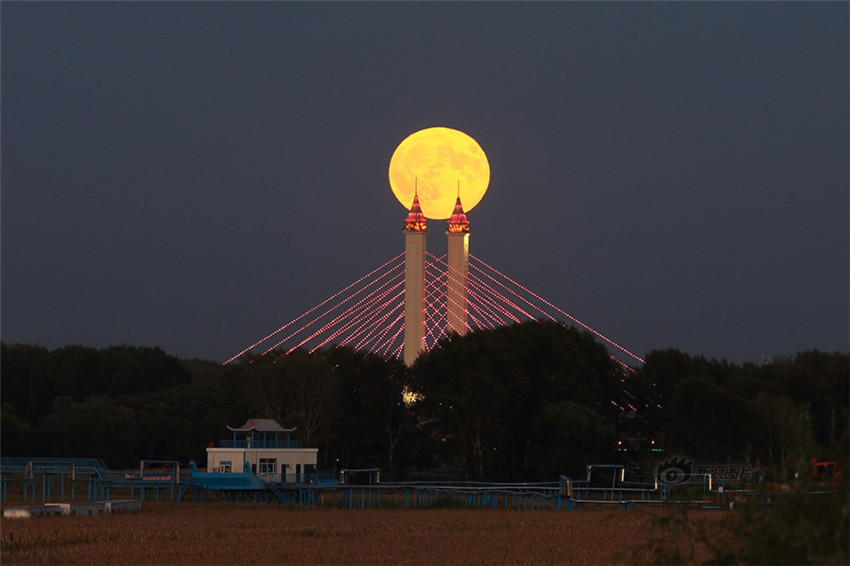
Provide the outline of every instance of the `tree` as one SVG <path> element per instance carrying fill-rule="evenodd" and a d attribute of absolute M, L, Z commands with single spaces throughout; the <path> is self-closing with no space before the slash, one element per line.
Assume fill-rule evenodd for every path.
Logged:
<path fill-rule="evenodd" d="M 526 416 L 528 395 L 523 389 L 528 380 L 509 353 L 503 334 L 485 331 L 470 334 L 464 337 L 453 335 L 443 341 L 426 356 L 421 356 L 413 367 L 415 390 L 419 397 L 416 408 L 421 420 L 430 426 L 434 439 L 444 456 L 452 457 L 462 468 L 467 478 L 483 479 L 495 475 L 497 467 L 503 467 L 505 462 L 493 463 L 493 452 L 501 451 L 497 457 L 503 461 L 513 449 L 512 434 L 515 421 Z"/>
<path fill-rule="evenodd" d="M 301 429 L 305 445 L 312 445 L 320 428 L 328 426 L 331 413 L 331 407 L 339 395 L 339 382 L 330 365 L 323 356 L 300 351 L 296 351 L 286 355 L 257 359 L 245 369 L 243 374 L 250 406 L 264 417 L 274 419 L 283 424 L 298 425 Z"/>
<path fill-rule="evenodd" d="M 616 437 L 614 426 L 591 408 L 571 401 L 564 401 L 560 403 L 547 405 L 533 421 L 534 440 L 530 452 L 531 467 L 538 479 L 550 479 L 564 474 L 577 478 L 584 470 L 587 464 L 610 462 L 614 452 L 613 448 Z"/>
<path fill-rule="evenodd" d="M 589 335 L 555 322 L 533 321 L 494 329 L 474 332 L 465 336 L 451 335 L 418 359 L 412 368 L 414 389 L 422 397 L 415 407 L 420 419 L 431 428 L 436 452 L 453 458 L 463 467 L 467 476 L 476 478 L 521 479 L 528 474 L 528 447 L 533 439 L 532 423 L 544 406 L 568 400 L 590 407 L 607 418 L 613 418 L 612 399 L 622 394 L 620 379 L 607 351 Z"/>
<path fill-rule="evenodd" d="M 656 412 L 656 419 L 658 425 L 662 424 L 658 418 L 663 412 L 663 408 L 671 400 L 674 390 L 679 383 L 686 378 L 698 375 L 712 375 L 712 364 L 702 356 L 694 357 L 677 349 L 652 350 L 646 355 L 644 364 L 637 370 L 634 381 L 643 384 L 642 390 L 650 399 L 650 408 L 662 408 L 662 413 Z"/>
<path fill-rule="evenodd" d="M 29 451 L 31 428 L 29 424 L 18 419 L 14 413 L 14 407 L 9 403 L 3 403 L 0 415 L 0 434 L 2 434 L 2 438 L 0 438 L 0 445 L 5 456 L 20 456 L 27 455 Z"/>
<path fill-rule="evenodd" d="M 813 444 L 810 418 L 806 407 L 795 404 L 789 397 L 758 393 L 752 403 L 753 411 L 763 439 L 762 449 L 766 450 L 772 469 L 777 471 L 777 463 L 780 473 L 774 477 L 780 481 L 787 481 L 789 468 L 792 464 L 797 465 L 811 455 Z"/>
<path fill-rule="evenodd" d="M 777 383 L 782 389 L 777 393 L 782 394 L 802 405 L 809 406 L 813 438 L 821 447 L 822 451 L 834 456 L 848 453 L 848 405 L 850 405 L 850 356 L 838 352 L 828 353 L 812 350 L 801 352 L 793 357 L 778 357 L 770 364 L 762 368 L 761 376 L 764 383 Z"/>
<path fill-rule="evenodd" d="M 215 390 L 208 387 L 189 385 L 181 386 L 155 391 L 121 396 L 116 399 L 116 403 L 124 410 L 129 413 L 140 429 L 139 458 L 177 460 L 185 462 L 189 460 L 205 460 L 204 447 L 217 438 L 226 424 L 218 421 L 216 408 L 217 404 L 217 395 Z"/>
<path fill-rule="evenodd" d="M 683 380 L 674 388 L 672 397 L 665 409 L 668 415 L 664 432 L 670 449 L 678 450 L 680 454 L 685 455 L 708 462 L 726 462 L 731 459 L 746 457 L 748 450 L 748 440 L 751 436 L 751 426 L 752 418 L 745 403 L 716 384 L 712 377 L 705 375 L 696 375 Z"/>
<path fill-rule="evenodd" d="M 12 344 L 0 343 L 0 395 L 3 401 L 5 415 L 7 404 L 18 419 L 25 423 L 35 424 L 41 416 L 49 412 L 52 400 L 52 385 L 44 380 L 49 352 L 46 348 L 24 344 Z"/>
<path fill-rule="evenodd" d="M 144 437 L 138 423 L 134 420 L 132 411 L 121 407 L 107 396 L 93 396 L 79 403 L 72 401 L 70 405 L 50 414 L 38 429 L 48 456 L 63 458 L 73 457 L 104 458 L 110 466 L 125 468 L 138 464 L 141 444 Z"/>
<path fill-rule="evenodd" d="M 344 347 L 336 347 L 327 352 L 327 359 L 341 383 L 344 398 L 337 412 L 337 446 L 344 449 L 349 465 L 386 466 L 391 472 L 396 466 L 396 453 L 400 442 L 406 433 L 414 427 L 415 422 L 404 398 L 409 385 L 409 373 L 407 368 L 399 359 L 387 359 L 377 355 Z M 355 463 L 358 458 L 371 458 L 378 461 Z"/>
<path fill-rule="evenodd" d="M 243 385 L 246 403 L 252 412 L 251 416 L 272 419 L 278 422 L 282 422 L 286 414 L 287 383 L 283 376 L 285 372 L 282 365 L 271 363 L 267 360 L 258 360 L 257 362 L 249 366 L 238 376 Z"/>

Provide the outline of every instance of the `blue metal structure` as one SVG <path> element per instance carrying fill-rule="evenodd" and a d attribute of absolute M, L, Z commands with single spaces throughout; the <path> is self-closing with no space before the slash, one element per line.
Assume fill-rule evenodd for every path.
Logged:
<path fill-rule="evenodd" d="M 275 502 L 291 505 L 333 506 L 348 509 L 454 507 L 535 510 L 571 510 L 593 505 L 611 505 L 626 509 L 641 505 L 691 504 L 709 508 L 723 508 L 727 503 L 727 488 L 707 475 L 692 478 L 689 482 L 669 485 L 657 480 L 642 483 L 626 481 L 622 466 L 602 465 L 588 466 L 586 478 L 577 481 L 563 475 L 557 482 L 522 483 L 455 482 L 447 481 L 381 482 L 379 470 L 347 470 L 341 477 L 350 479 L 355 471 L 368 480 L 361 485 L 339 482 L 330 474 L 257 475 L 247 464 L 243 473 L 201 473 L 195 463 L 190 461 L 191 473 L 181 479 L 178 462 L 143 461 L 138 472 L 111 472 L 100 459 L 0 458 L 0 476 L 2 480 L 2 501 L 7 501 L 10 494 L 24 501 L 74 500 L 83 496 L 90 501 L 108 501 L 114 498 L 165 501 L 180 501 L 190 498 L 194 501 Z M 608 474 L 602 482 L 594 474 L 601 470 Z M 150 471 L 151 466 L 158 467 L 160 471 Z"/>
<path fill-rule="evenodd" d="M 116 493 L 119 498 L 126 499 L 129 494 L 129 499 L 182 500 L 186 493 L 195 489 L 192 485 L 180 481 L 178 462 L 169 462 L 173 471 L 166 473 L 145 471 L 145 461 L 142 461 L 139 473 L 110 471 L 101 459 L 79 458 L 69 458 L 65 459 L 28 457 L 24 458 L 2 457 L 0 461 L 0 499 L 5 502 L 12 496 L 19 496 L 24 501 L 75 500 L 83 495 L 81 491 L 85 487 L 85 497 L 90 501 L 110 500 Z M 147 461 L 148 464 L 162 464 L 167 462 Z"/>

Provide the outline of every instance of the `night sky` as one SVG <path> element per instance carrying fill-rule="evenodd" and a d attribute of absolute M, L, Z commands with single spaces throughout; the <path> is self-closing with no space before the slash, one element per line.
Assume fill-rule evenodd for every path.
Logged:
<path fill-rule="evenodd" d="M 493 172 L 488 193 L 472 212 L 470 252 L 637 354 L 668 347 L 740 363 L 811 349 L 847 351 L 850 338 L 850 210 L 848 85 L 850 4 L 843 2 L 434 3 L 2 2 L 2 340 L 47 346 L 128 344 L 158 346 L 176 356 L 224 360 L 403 251 L 403 209 L 390 191 L 386 173 L 393 150 L 406 135 L 429 126 L 448 126 L 471 134 L 486 152 Z M 434 222 L 428 248 L 438 255 L 446 252 L 442 230 Z"/>

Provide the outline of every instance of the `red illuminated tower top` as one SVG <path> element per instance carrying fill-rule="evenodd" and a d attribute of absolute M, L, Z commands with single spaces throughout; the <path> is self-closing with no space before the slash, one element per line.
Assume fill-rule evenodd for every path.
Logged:
<path fill-rule="evenodd" d="M 453 213 L 448 222 L 448 233 L 458 233 L 469 232 L 470 228 L 469 227 L 470 223 L 465 214 L 461 203 L 460 196 L 458 196 Z"/>
<path fill-rule="evenodd" d="M 419 203 L 418 194 L 415 193 L 413 203 L 410 209 L 410 211 L 405 221 L 405 231 L 426 231 L 427 227 L 427 220 L 422 211 Z"/>

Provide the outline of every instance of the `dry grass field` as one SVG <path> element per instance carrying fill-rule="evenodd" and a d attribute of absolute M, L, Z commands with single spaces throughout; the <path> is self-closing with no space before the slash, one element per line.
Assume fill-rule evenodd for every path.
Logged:
<path fill-rule="evenodd" d="M 0 558 L 3 564 L 188 564 L 193 565 L 244 564 L 464 564 L 626 564 L 644 561 L 645 554 L 632 552 L 660 534 L 650 526 L 670 511 L 661 509 L 556 511 L 478 510 L 471 509 L 373 510 L 345 510 L 326 508 L 289 508 L 276 505 L 199 503 L 144 503 L 140 513 L 90 517 L 39 517 L 27 519 L 2 519 L 2 552 Z M 698 514 L 710 521 L 722 520 L 723 512 Z M 708 558 L 707 551 L 696 547 L 695 562 Z"/>

